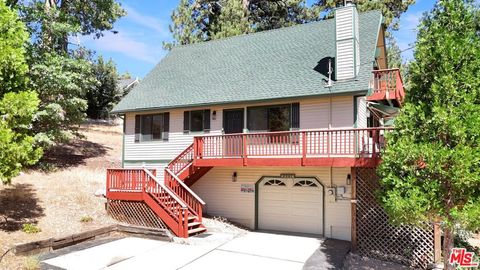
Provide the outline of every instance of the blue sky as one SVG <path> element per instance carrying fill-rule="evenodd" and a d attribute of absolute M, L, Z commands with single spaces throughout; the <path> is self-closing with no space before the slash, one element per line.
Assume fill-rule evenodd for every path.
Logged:
<path fill-rule="evenodd" d="M 171 35 L 168 29 L 170 22 L 170 16 L 172 11 L 176 6 L 179 0 L 120 0 L 121 4 L 127 10 L 128 15 L 118 20 L 115 24 L 114 30 L 118 30 L 118 34 L 114 34 L 110 32 L 105 33 L 105 36 L 99 39 L 93 39 L 89 37 L 83 37 L 79 40 L 81 44 L 97 52 L 98 55 L 103 55 L 105 59 L 112 58 L 117 65 L 118 69 L 121 73 L 128 71 L 133 76 L 144 77 L 166 53 L 162 48 L 162 42 L 171 40 Z M 436 1 L 430 0 L 417 0 L 415 4 L 411 6 L 407 12 L 402 15 L 400 23 L 400 30 L 394 33 L 399 45 L 402 50 L 409 48 L 416 38 L 416 33 L 415 29 L 424 11 L 430 10 Z M 405 59 L 411 59 L 413 51 L 409 50 L 401 54 Z"/>

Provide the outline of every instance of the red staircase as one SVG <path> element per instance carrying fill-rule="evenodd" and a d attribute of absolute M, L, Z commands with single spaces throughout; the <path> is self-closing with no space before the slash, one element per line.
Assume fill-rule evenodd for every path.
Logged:
<path fill-rule="evenodd" d="M 107 173 L 106 196 L 108 200 L 135 201 L 141 201 L 145 202 L 176 236 L 185 238 L 189 236 L 204 232 L 206 229 L 202 223 L 202 210 L 205 202 L 189 188 L 189 187 L 211 169 L 211 167 L 201 168 L 193 166 L 193 143 L 173 160 L 168 165 L 165 171 L 164 182 L 158 180 L 155 175 L 155 171 L 150 171 L 144 168 L 138 169 L 108 169 Z"/>
<path fill-rule="evenodd" d="M 211 169 L 213 167 L 200 167 L 194 166 L 193 162 L 194 158 L 194 145 L 193 143 L 188 147 L 174 159 L 168 164 L 167 168 L 180 179 L 185 182 L 187 186 L 191 186 Z"/>

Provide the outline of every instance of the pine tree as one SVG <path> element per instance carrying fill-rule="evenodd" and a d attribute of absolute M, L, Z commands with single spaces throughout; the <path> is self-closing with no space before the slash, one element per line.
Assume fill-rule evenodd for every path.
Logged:
<path fill-rule="evenodd" d="M 170 26 L 170 30 L 173 36 L 173 42 L 163 44 L 165 48 L 169 49 L 177 45 L 183 45 L 206 41 L 254 32 L 278 28 L 311 21 L 318 19 L 318 12 L 309 8 L 304 0 L 277 0 L 273 1 L 259 0 L 252 1 L 242 0 L 181 0 L 179 4 L 172 14 L 172 23 Z"/>
<path fill-rule="evenodd" d="M 18 1 L 13 0 L 8 3 L 19 9 L 19 14 L 26 25 L 30 34 L 30 45 L 28 49 L 29 81 L 30 89 L 37 91 L 40 100 L 39 111 L 33 125 L 37 141 L 47 146 L 66 141 L 78 134 L 78 127 L 84 121 L 87 103 L 84 95 L 98 84 L 93 71 L 91 52 L 78 45 L 71 46 L 67 39 L 73 36 L 92 35 L 98 38 L 102 36 L 104 31 L 112 29 L 114 22 L 126 13 L 116 0 L 94 0 L 88 1 L 72 0 L 68 1 L 46 0 Z"/>
<path fill-rule="evenodd" d="M 87 110 L 87 116 L 94 119 L 104 119 L 108 117 L 111 110 L 116 103 L 118 103 L 123 96 L 123 89 L 119 89 L 118 84 L 119 76 L 115 64 L 111 59 L 105 63 L 103 57 L 99 56 L 93 68 L 96 78 L 99 83 L 86 94 L 88 107 Z"/>
<path fill-rule="evenodd" d="M 245 34 L 250 32 L 250 27 L 247 15 L 242 0 L 222 0 L 220 3 L 221 7 L 221 11 L 218 17 L 218 19 L 212 27 L 213 33 L 212 39 L 217 39 L 240 35 Z"/>
<path fill-rule="evenodd" d="M 305 0 L 251 0 L 249 3 L 249 19 L 252 24 L 252 27 L 256 32 L 290 26 L 317 20 L 318 18 L 318 12 L 316 9 L 312 9 L 307 5 Z"/>
<path fill-rule="evenodd" d="M 384 0 L 380 1 L 370 0 L 358 0 L 354 2 L 360 12 L 363 12 L 373 10 L 380 10 L 385 19 L 385 23 L 389 30 L 398 30 L 400 26 L 399 23 L 399 19 L 402 14 L 407 11 L 408 7 L 415 3 L 415 0 Z M 314 5 L 321 10 L 325 17 L 332 17 L 334 8 L 344 5 L 345 0 L 317 0 Z"/>
<path fill-rule="evenodd" d="M 173 42 L 164 42 L 162 46 L 166 49 L 170 49 L 175 46 L 180 45 L 184 45 L 191 44 L 207 40 L 207 38 L 203 33 L 204 30 L 200 26 L 197 19 L 199 12 L 194 6 L 194 0 L 180 0 L 180 2 L 176 9 L 172 13 L 171 18 L 172 22 L 169 29 L 172 34 L 173 38 Z"/>

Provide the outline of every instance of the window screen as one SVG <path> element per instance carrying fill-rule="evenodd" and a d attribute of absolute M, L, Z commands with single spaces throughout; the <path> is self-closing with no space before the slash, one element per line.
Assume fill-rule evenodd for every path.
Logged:
<path fill-rule="evenodd" d="M 167 140 L 168 136 L 169 127 L 168 126 L 169 122 L 168 118 L 170 113 L 163 113 L 161 114 L 137 115 L 135 118 L 135 142 L 145 141 L 162 140 L 162 139 Z"/>
<path fill-rule="evenodd" d="M 252 131 L 288 131 L 291 126 L 291 105 L 290 104 L 286 105 L 282 105 L 263 107 L 252 107 L 247 109 L 247 128 Z"/>

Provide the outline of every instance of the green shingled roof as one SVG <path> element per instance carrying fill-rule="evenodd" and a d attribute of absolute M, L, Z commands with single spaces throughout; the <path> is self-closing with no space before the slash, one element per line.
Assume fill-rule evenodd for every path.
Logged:
<path fill-rule="evenodd" d="M 367 91 L 375 54 L 377 37 L 382 19 L 380 12 L 374 11 L 360 14 L 359 19 L 360 59 L 361 63 L 360 72 L 355 80 L 337 82 L 329 89 L 324 87 L 326 77 L 313 69 L 322 58 L 335 56 L 335 25 L 333 19 L 262 32 L 173 48 L 160 62 L 114 109 L 114 113 L 145 110 L 188 107 L 239 102 L 267 100 L 309 96 L 317 96 L 330 93 L 341 93 Z"/>

